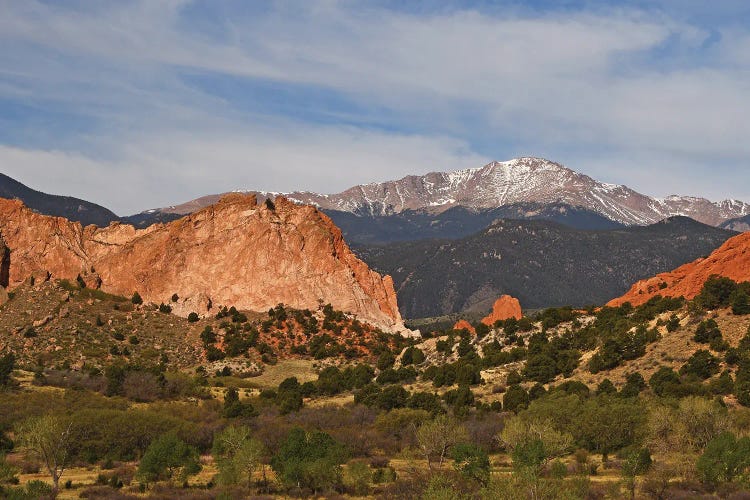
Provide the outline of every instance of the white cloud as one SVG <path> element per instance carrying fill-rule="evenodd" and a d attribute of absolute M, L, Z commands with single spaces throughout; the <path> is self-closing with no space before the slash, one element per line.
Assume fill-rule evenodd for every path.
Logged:
<path fill-rule="evenodd" d="M 0 146 L 0 164 L 6 174 L 39 190 L 71 195 L 102 204 L 120 214 L 129 214 L 149 208 L 179 203 L 198 196 L 241 188 L 275 191 L 309 190 L 321 192 L 339 192 L 354 183 L 382 181 L 401 176 L 404 171 L 417 174 L 431 171 L 473 167 L 488 162 L 488 158 L 472 153 L 464 143 L 450 138 L 382 134 L 354 128 L 320 128 L 295 130 L 292 134 L 282 135 L 275 131 L 260 128 L 246 136 L 179 135 L 149 139 L 124 145 L 116 160 L 102 160 L 60 151 L 39 151 Z"/>

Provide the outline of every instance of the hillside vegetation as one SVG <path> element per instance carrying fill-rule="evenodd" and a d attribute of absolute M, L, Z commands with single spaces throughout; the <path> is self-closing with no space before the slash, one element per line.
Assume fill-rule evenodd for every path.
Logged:
<path fill-rule="evenodd" d="M 381 246 L 354 246 L 353 250 L 372 268 L 393 277 L 402 314 L 406 318 L 426 318 L 467 311 L 487 311 L 498 296 L 508 294 L 518 298 L 526 309 L 568 305 L 581 307 L 591 304 L 601 304 L 624 293 L 635 281 L 666 271 L 710 253 L 736 233 L 705 225 L 683 217 L 675 217 L 650 226 L 600 231 L 583 231 L 544 221 L 499 220 L 477 234 L 458 240 L 428 240 L 397 243 Z"/>
<path fill-rule="evenodd" d="M 750 373 L 750 284 L 712 277 L 695 300 L 654 298 L 644 305 L 582 311 L 569 308 L 546 309 L 533 317 L 475 325 L 477 336 L 454 330 L 425 332 L 425 338 L 408 340 L 384 335 L 325 305 L 317 311 L 294 311 L 281 305 L 263 314 L 219 308 L 216 317 L 181 319 L 169 314 L 168 305 L 138 304 L 138 298 L 113 297 L 63 282 L 28 283 L 2 307 L 4 327 L 17 329 L 23 344 L 0 356 L 0 443 L 7 454 L 0 462 L 0 485 L 10 498 L 36 498 L 50 494 L 56 481 L 60 498 L 134 498 L 138 497 L 243 498 L 253 495 L 346 495 L 388 498 L 584 498 L 729 496 L 745 490 L 744 473 L 750 461 Z M 38 448 L 49 436 L 43 429 L 56 429 L 54 465 Z M 97 346 L 82 364 L 66 338 Z M 34 327 L 35 318 L 54 304 L 70 310 Z"/>

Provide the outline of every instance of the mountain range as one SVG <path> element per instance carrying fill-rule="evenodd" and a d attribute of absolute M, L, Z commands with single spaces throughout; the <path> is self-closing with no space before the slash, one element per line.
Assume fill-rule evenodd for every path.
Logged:
<path fill-rule="evenodd" d="M 287 198 L 275 193 L 248 191 L 244 199 L 277 199 L 316 206 L 335 224 L 329 232 L 338 231 L 361 259 L 374 270 L 393 276 L 401 315 L 411 319 L 468 311 L 485 312 L 499 295 L 507 293 L 519 298 L 524 306 L 534 308 L 568 304 L 577 306 L 604 302 L 624 293 L 633 282 L 670 270 L 709 253 L 735 233 L 750 228 L 750 205 L 736 200 L 713 202 L 702 198 L 671 196 L 661 200 L 640 194 L 626 187 L 602 183 L 555 163 L 539 158 L 521 158 L 504 162 L 494 162 L 479 168 L 406 177 L 397 181 L 357 186 L 338 194 L 292 193 Z M 232 194 L 209 195 L 175 206 L 149 210 L 123 218 L 101 206 L 74 198 L 40 193 L 8 177 L 0 175 L 0 197 L 19 199 L 34 212 L 99 226 L 122 222 L 158 233 L 165 226 L 166 234 L 178 227 L 168 223 L 212 208 Z M 127 234 L 123 225 L 109 234 Z M 85 234 L 96 234 L 96 227 Z"/>
<path fill-rule="evenodd" d="M 399 180 L 355 186 L 337 194 L 298 192 L 282 194 L 291 201 L 319 207 L 345 228 L 345 233 L 359 241 L 389 241 L 427 237 L 462 237 L 484 227 L 495 218 L 512 218 L 553 220 L 581 229 L 604 229 L 618 226 L 648 225 L 672 216 L 686 216 L 707 224 L 740 231 L 747 227 L 750 214 L 750 204 L 736 200 L 713 201 L 693 196 L 672 196 L 657 198 L 641 194 L 625 186 L 604 183 L 548 160 L 531 156 L 501 162 L 493 162 L 479 168 L 407 176 Z M 0 173 L 0 197 L 20 199 L 30 208 L 42 214 L 60 216 L 89 225 L 104 226 L 115 220 L 141 228 L 157 223 L 166 223 L 216 203 L 223 194 L 211 194 L 177 205 L 147 210 L 133 215 L 121 217 L 101 206 L 72 197 L 50 195 L 36 191 Z M 260 191 L 242 191 L 273 199 L 280 194 Z M 457 207 L 464 209 L 441 218 L 441 214 Z M 416 237 L 403 237 L 416 232 Z"/>
<path fill-rule="evenodd" d="M 731 230 L 739 232 L 743 232 L 750 231 L 750 215 L 745 215 L 747 216 L 730 219 L 722 223 L 720 227 Z"/>
<path fill-rule="evenodd" d="M 424 240 L 377 245 L 353 245 L 355 253 L 375 270 L 393 277 L 401 312 L 406 318 L 424 318 L 468 311 L 486 312 L 500 294 L 509 294 L 519 299 L 525 308 L 539 308 L 564 305 L 583 306 L 603 303 L 626 292 L 634 282 L 672 269 L 710 253 L 736 233 L 700 223 L 686 217 L 675 217 L 644 227 L 632 227 L 602 231 L 579 230 L 547 221 L 499 220 L 476 234 L 458 240 Z"/>
<path fill-rule="evenodd" d="M 289 200 L 302 204 L 311 204 L 328 211 L 346 212 L 360 216 L 387 216 L 407 211 L 428 210 L 437 213 L 458 206 L 477 211 L 524 203 L 544 205 L 557 203 L 592 211 L 622 225 L 648 225 L 672 216 L 687 216 L 706 224 L 717 226 L 729 219 L 750 215 L 750 204 L 736 200 L 713 202 L 701 197 L 675 195 L 661 198 L 643 195 L 625 186 L 600 182 L 549 160 L 532 157 L 525 157 L 503 162 L 493 162 L 481 167 L 448 172 L 435 172 L 420 176 L 410 175 L 399 180 L 355 186 L 337 194 L 322 194 L 307 192 L 284 193 Z M 151 210 L 152 214 L 185 214 L 216 202 L 219 195 L 210 195 L 179 205 Z M 262 197 L 274 197 L 276 193 L 253 191 Z"/>
<path fill-rule="evenodd" d="M 41 214 L 62 217 L 86 225 L 93 224 L 99 226 L 107 226 L 111 221 L 119 219 L 116 214 L 102 206 L 83 200 L 67 196 L 61 196 L 43 193 L 30 188 L 6 175 L 0 173 L 0 198 L 13 199 L 21 199 L 25 205 Z"/>

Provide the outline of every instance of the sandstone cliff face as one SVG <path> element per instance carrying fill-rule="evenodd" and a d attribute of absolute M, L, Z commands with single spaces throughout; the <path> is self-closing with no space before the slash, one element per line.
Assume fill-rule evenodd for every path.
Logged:
<path fill-rule="evenodd" d="M 329 218 L 311 206 L 298 206 L 279 196 L 274 205 L 258 205 L 254 196 L 236 194 L 223 197 L 218 203 L 169 224 L 158 224 L 143 230 L 117 224 L 101 229 L 34 213 L 18 201 L 0 199 L 0 232 L 11 251 L 8 281 L 12 289 L 37 270 L 48 270 L 54 278 L 74 279 L 80 275 L 88 283 L 99 283 L 104 291 L 124 295 L 138 291 L 146 301 L 167 303 L 175 292 L 184 301 L 205 303 L 206 311 L 210 305 L 233 305 L 240 309 L 265 310 L 281 302 L 295 308 L 317 308 L 320 300 L 388 331 L 404 331 L 391 278 L 372 271 L 349 250 L 339 230 Z"/>
<path fill-rule="evenodd" d="M 494 302 L 492 310 L 488 316 L 482 318 L 481 322 L 486 325 L 492 327 L 497 320 L 503 321 L 512 318 L 521 319 L 523 315 L 520 303 L 517 299 L 509 295 L 503 295 Z M 458 330 L 465 329 L 475 335 L 476 329 L 466 320 L 463 319 L 456 322 L 453 327 L 454 330 Z"/>
<path fill-rule="evenodd" d="M 655 295 L 674 297 L 681 296 L 691 299 L 698 295 L 707 279 L 712 275 L 724 276 L 739 282 L 750 280 L 750 233 L 743 233 L 728 240 L 720 247 L 707 257 L 684 265 L 670 272 L 660 274 L 648 279 L 636 282 L 626 294 L 609 302 L 609 306 L 619 306 L 626 302 L 636 305 L 643 304 Z"/>
<path fill-rule="evenodd" d="M 463 320 L 463 319 L 456 322 L 453 327 L 454 330 L 460 330 L 465 329 L 471 333 L 476 335 L 476 331 L 474 327 L 466 320 Z"/>
<path fill-rule="evenodd" d="M 522 310 L 519 300 L 509 295 L 502 295 L 494 303 L 492 312 L 480 321 L 486 325 L 491 326 L 498 320 L 503 321 L 511 318 L 520 319 L 522 318 Z"/>

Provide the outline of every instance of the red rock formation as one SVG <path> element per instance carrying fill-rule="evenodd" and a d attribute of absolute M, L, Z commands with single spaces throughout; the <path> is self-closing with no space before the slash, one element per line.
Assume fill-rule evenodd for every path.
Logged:
<path fill-rule="evenodd" d="M 654 277 L 635 283 L 627 293 L 621 297 L 612 300 L 606 305 L 616 307 L 628 301 L 633 305 L 640 305 L 657 295 L 673 297 L 682 296 L 691 299 L 698 295 L 707 279 L 712 275 L 724 276 L 739 282 L 750 280 L 750 233 L 743 233 L 728 240 L 719 248 L 706 258 L 686 264 L 670 272 L 660 274 Z"/>
<path fill-rule="evenodd" d="M 466 320 L 459 320 L 454 324 L 453 329 L 456 330 L 466 329 L 468 331 L 473 334 L 476 334 L 475 328 Z"/>
<path fill-rule="evenodd" d="M 495 301 L 492 312 L 480 321 L 486 325 L 491 326 L 498 320 L 504 321 L 510 318 L 521 319 L 523 315 L 520 303 L 517 299 L 509 295 L 503 295 Z"/>
<path fill-rule="evenodd" d="M 137 290 L 147 302 L 168 302 L 175 292 L 184 300 L 196 299 L 218 305 L 233 305 L 241 309 L 262 311 L 281 303 L 297 308 L 317 309 L 320 300 L 388 331 L 405 331 L 398 309 L 392 280 L 371 270 L 350 251 L 339 230 L 328 217 L 311 206 L 298 206 L 280 197 L 272 204 L 258 205 L 254 196 L 232 194 L 224 197 L 216 204 L 168 224 L 158 224 L 143 230 L 115 223 L 106 228 L 85 227 L 62 218 L 43 216 L 32 212 L 19 201 L 0 199 L 0 232 L 10 250 L 9 288 L 14 288 L 36 270 L 47 270 L 56 278 L 76 279 L 79 275 L 89 283 L 99 283 L 104 291 L 128 296 Z"/>

